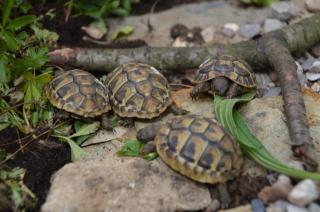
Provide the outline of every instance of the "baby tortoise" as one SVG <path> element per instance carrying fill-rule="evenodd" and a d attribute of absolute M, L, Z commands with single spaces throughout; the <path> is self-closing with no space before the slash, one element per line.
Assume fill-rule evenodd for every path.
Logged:
<path fill-rule="evenodd" d="M 95 77 L 88 72 L 79 69 L 75 69 L 69 71 L 63 72 L 55 77 L 45 88 L 46 93 L 49 100 L 52 105 L 58 108 L 71 113 L 75 115 L 75 117 L 84 117 L 85 119 L 89 119 L 104 114 L 112 109 L 109 102 L 109 93 L 107 87 Z M 102 122 L 102 126 L 107 129 L 113 129 L 108 122 Z"/>
<path fill-rule="evenodd" d="M 187 115 L 183 116 L 178 116 L 169 121 L 165 124 L 161 126 L 153 124 L 146 127 L 138 131 L 136 139 L 147 142 L 154 139 L 154 142 L 150 142 L 145 145 L 142 151 L 144 153 L 148 153 L 156 149 L 162 160 L 169 166 L 176 171 L 196 181 L 203 183 L 218 184 L 218 189 L 220 193 L 221 207 L 227 207 L 231 200 L 224 183 L 234 178 L 239 175 L 243 162 L 243 158 L 238 143 L 234 141 L 230 135 L 219 125 L 215 119 L 194 115 Z"/>
<path fill-rule="evenodd" d="M 156 69 L 150 65 L 139 63 L 127 63 L 129 64 L 124 64 L 118 67 L 108 75 L 106 83 L 110 92 L 110 101 L 113 111 L 121 117 L 147 119 L 151 119 L 157 117 L 169 107 L 173 109 L 176 114 L 183 114 L 187 112 L 172 105 L 171 91 L 167 79 Z"/>
<path fill-rule="evenodd" d="M 213 58 L 210 58 L 203 62 L 199 67 L 195 75 L 195 82 L 198 83 L 192 90 L 191 95 L 192 98 L 196 98 L 200 93 L 210 91 L 213 93 L 217 92 L 216 93 L 221 96 L 227 96 L 228 98 L 232 98 L 245 92 L 255 87 L 256 87 L 256 80 L 255 75 L 253 71 L 249 65 L 243 60 L 237 57 L 230 55 L 219 55 Z"/>

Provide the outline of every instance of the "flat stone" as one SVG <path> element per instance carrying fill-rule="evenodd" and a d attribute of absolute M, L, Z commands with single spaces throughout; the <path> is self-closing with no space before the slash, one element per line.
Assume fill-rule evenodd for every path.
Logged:
<path fill-rule="evenodd" d="M 296 206 L 291 204 L 288 204 L 286 210 L 287 208 L 287 212 L 308 212 L 308 209 L 301 207 Z"/>
<path fill-rule="evenodd" d="M 311 203 L 308 208 L 309 212 L 319 212 L 320 210 L 320 205 L 319 205 L 316 203 Z"/>
<path fill-rule="evenodd" d="M 130 40 L 142 39 L 151 46 L 171 46 L 172 40 L 170 34 L 170 30 L 172 26 L 178 23 L 185 25 L 190 29 L 193 27 L 198 27 L 205 28 L 209 26 L 218 28 L 222 26 L 226 23 L 234 23 L 238 25 L 244 24 L 252 20 L 257 20 L 257 22 L 262 23 L 268 15 L 268 8 L 264 7 L 258 8 L 240 8 L 237 6 L 232 5 L 223 0 L 200 2 L 182 5 L 160 12 L 149 14 L 135 16 L 131 16 L 124 18 L 108 18 L 108 25 L 110 29 L 117 28 L 128 25 L 133 26 L 135 30 L 133 34 L 126 38 Z M 153 31 L 151 33 L 148 29 L 148 19 L 153 27 Z M 221 42 L 222 38 L 216 41 Z"/>
<path fill-rule="evenodd" d="M 285 201 L 281 200 L 279 200 L 275 202 L 274 203 L 269 205 L 266 210 L 266 212 L 286 212 L 287 210 L 286 211 L 287 206 L 289 203 Z"/>
<path fill-rule="evenodd" d="M 305 179 L 297 184 L 291 191 L 288 196 L 288 199 L 291 203 L 302 207 L 307 205 L 318 198 L 319 196 L 319 191 L 317 186 L 315 182 L 309 179 Z"/>
<path fill-rule="evenodd" d="M 276 2 L 271 4 L 270 9 L 271 9 L 270 13 L 270 17 L 277 19 L 281 21 L 288 21 L 298 15 L 298 11 L 299 13 L 297 6 L 293 3 L 289 1 L 283 1 L 279 2 Z"/>
<path fill-rule="evenodd" d="M 307 10 L 311 12 L 315 12 L 320 11 L 320 1 L 318 0 L 304 0 L 305 6 Z"/>
<path fill-rule="evenodd" d="M 282 28 L 284 25 L 284 23 L 283 23 L 277 19 L 266 19 L 263 27 L 263 30 L 265 33 L 268 32 Z"/>
<path fill-rule="evenodd" d="M 252 24 L 245 24 L 240 26 L 240 28 L 239 32 L 241 36 L 247 39 L 248 39 L 252 38 L 260 33 L 261 28 L 260 24 L 256 24 L 254 23 Z"/>
<path fill-rule="evenodd" d="M 122 158 L 112 155 L 108 155 L 105 159 L 97 160 L 82 161 L 66 165 L 55 174 L 47 199 L 41 210 L 44 212 L 65 211 L 80 211 L 78 212 L 95 211 L 174 211 L 180 210 L 189 211 L 199 210 L 208 207 L 211 202 L 210 193 L 206 187 L 184 177 L 175 172 L 162 162 L 160 158 L 151 162 L 138 158 Z"/>
<path fill-rule="evenodd" d="M 227 23 L 223 26 L 222 33 L 222 34 L 226 35 L 228 37 L 232 38 L 236 33 L 239 29 L 239 26 L 237 24 L 233 23 Z"/>

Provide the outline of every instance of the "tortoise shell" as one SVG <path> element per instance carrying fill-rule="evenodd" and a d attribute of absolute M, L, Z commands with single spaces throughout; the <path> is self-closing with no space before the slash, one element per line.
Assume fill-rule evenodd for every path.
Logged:
<path fill-rule="evenodd" d="M 156 145 L 158 153 L 162 159 L 166 163 L 172 168 L 178 172 L 194 180 L 204 183 L 209 183 L 213 184 L 218 183 L 223 183 L 233 178 L 239 174 L 243 162 L 243 158 L 238 143 L 234 141 L 224 129 L 217 123 L 215 119 L 193 115 L 184 116 L 175 118 L 162 127 L 160 129 L 155 138 Z"/>
<path fill-rule="evenodd" d="M 49 100 L 51 104 L 58 108 L 77 115 L 85 117 L 93 117 L 98 116 L 110 110 L 111 108 L 109 102 L 109 96 L 107 88 L 96 78 L 91 74 L 85 71 L 76 69 L 65 72 L 56 77 L 50 82 L 46 88 L 46 92 Z"/>
<path fill-rule="evenodd" d="M 199 67 L 195 75 L 195 81 L 199 83 L 210 80 L 219 76 L 223 76 L 240 85 L 248 88 L 252 88 L 256 86 L 256 80 L 255 75 L 249 64 L 243 60 L 237 57 L 230 55 L 219 55 L 213 58 L 210 58 L 203 62 Z"/>
<path fill-rule="evenodd" d="M 150 119 L 158 116 L 172 103 L 171 94 L 168 82 L 164 76 L 157 70 L 153 67 L 145 64 L 137 63 L 128 63 L 120 66 L 108 75 L 108 79 L 107 84 L 110 91 L 110 103 L 115 113 L 122 117 L 135 117 L 145 119 Z"/>

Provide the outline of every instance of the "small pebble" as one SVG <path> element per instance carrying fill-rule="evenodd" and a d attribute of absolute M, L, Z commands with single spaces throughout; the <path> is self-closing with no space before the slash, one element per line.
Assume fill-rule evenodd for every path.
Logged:
<path fill-rule="evenodd" d="M 227 23 L 223 26 L 222 33 L 223 34 L 227 36 L 227 37 L 232 38 L 236 33 L 239 29 L 239 26 L 237 24 L 233 23 Z"/>
<path fill-rule="evenodd" d="M 304 3 L 307 10 L 311 12 L 315 12 L 320 11 L 320 1 L 318 0 L 305 0 Z"/>
<path fill-rule="evenodd" d="M 188 44 L 188 42 L 183 39 L 179 37 L 177 37 L 173 43 L 172 46 L 175 47 L 186 47 Z"/>
<path fill-rule="evenodd" d="M 201 35 L 203 39 L 206 43 L 210 42 L 214 40 L 214 36 L 215 30 L 213 29 L 215 28 L 210 27 L 206 28 L 201 31 Z"/>
<path fill-rule="evenodd" d="M 314 62 L 318 60 L 317 59 L 311 55 L 309 54 L 307 54 L 307 59 L 303 59 L 301 63 L 302 65 L 303 70 L 305 71 L 309 71 L 311 68 Z"/>
<path fill-rule="evenodd" d="M 289 204 L 288 202 L 281 200 L 279 200 L 275 202 L 271 204 L 270 204 L 266 210 L 268 212 L 286 212 L 287 205 Z"/>
<path fill-rule="evenodd" d="M 296 206 L 291 204 L 287 204 L 287 206 L 286 211 L 289 212 L 308 212 L 308 209 L 301 207 Z"/>
<path fill-rule="evenodd" d="M 284 25 L 284 23 L 283 23 L 277 19 L 266 19 L 264 24 L 263 29 L 264 32 L 268 32 L 278 29 L 282 28 Z"/>
<path fill-rule="evenodd" d="M 262 189 L 259 193 L 258 196 L 264 203 L 268 203 L 278 201 L 276 200 L 286 199 L 292 188 L 292 186 L 291 181 L 289 177 L 285 175 L 280 175 L 278 178 L 277 182 L 276 182 L 271 186 L 267 186 Z"/>
<path fill-rule="evenodd" d="M 264 212 L 265 210 L 265 208 L 263 202 L 259 199 L 254 199 L 250 201 L 252 202 L 251 203 L 252 211 L 255 212 Z"/>
<path fill-rule="evenodd" d="M 252 38 L 260 33 L 261 28 L 260 24 L 245 24 L 240 26 L 239 32 L 241 36 L 248 39 Z"/>
<path fill-rule="evenodd" d="M 319 212 L 320 210 L 320 205 L 319 205 L 316 203 L 311 203 L 308 208 L 309 212 Z"/>
<path fill-rule="evenodd" d="M 304 206 L 308 204 L 317 199 L 319 195 L 319 191 L 316 184 L 311 180 L 309 179 L 305 179 L 297 184 L 291 191 L 288 196 L 288 200 L 293 204 L 297 205 L 298 206 Z"/>
<path fill-rule="evenodd" d="M 282 1 L 280 2 L 276 2 L 271 4 L 270 9 L 271 7 L 270 17 L 277 19 L 281 21 L 288 21 L 298 15 L 298 9 L 295 4 L 289 1 Z"/>
<path fill-rule="evenodd" d="M 312 84 L 311 89 L 315 92 L 320 93 L 320 83 L 318 82 L 316 82 Z"/>
<path fill-rule="evenodd" d="M 296 61 L 297 71 L 298 76 L 300 84 L 300 85 L 305 86 L 306 86 L 307 82 L 308 82 L 305 74 L 304 73 L 302 66 L 297 62 Z"/>
<path fill-rule="evenodd" d="M 281 94 L 281 88 L 279 87 L 271 87 L 263 96 L 263 97 L 267 97 L 278 96 Z"/>
<path fill-rule="evenodd" d="M 310 69 L 306 74 L 307 79 L 311 81 L 316 81 L 320 79 L 320 61 L 316 60 L 318 61 L 315 61 L 312 65 Z"/>

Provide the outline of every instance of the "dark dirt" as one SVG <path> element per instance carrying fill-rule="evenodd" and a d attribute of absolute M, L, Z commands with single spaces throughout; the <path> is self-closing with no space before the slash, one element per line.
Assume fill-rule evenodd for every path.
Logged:
<path fill-rule="evenodd" d="M 232 206 L 234 207 L 248 203 L 250 203 L 251 199 L 257 198 L 257 194 L 266 186 L 270 185 L 268 181 L 265 177 L 257 176 L 258 177 L 253 177 L 245 175 L 241 175 L 238 179 L 229 183 L 228 186 L 229 193 L 233 195 L 232 196 L 233 200 L 232 199 L 233 204 Z"/>
<path fill-rule="evenodd" d="M 70 151 L 69 147 L 65 144 L 60 142 L 54 141 L 51 139 L 45 140 L 46 136 L 41 138 L 45 141 L 41 143 L 39 140 L 35 140 L 26 147 L 22 153 L 22 151 L 15 156 L 13 160 L 8 161 L 5 165 L 13 168 L 14 167 L 18 166 L 26 169 L 25 177 L 24 178 L 24 182 L 29 189 L 35 194 L 38 199 L 38 201 L 35 209 L 27 210 L 31 212 L 35 211 L 39 211 L 40 207 L 44 202 L 48 192 L 50 185 L 50 179 L 52 174 L 63 166 L 67 163 L 71 161 L 70 155 Z M 9 153 L 13 153 L 21 146 L 17 143 L 11 143 L 20 137 L 21 139 L 25 135 L 18 135 L 16 128 L 8 128 L 0 132 L 1 149 L 2 147 Z M 30 138 L 27 139 L 22 139 L 21 143 L 24 143 L 30 141 Z"/>
<path fill-rule="evenodd" d="M 107 45 L 101 45 L 93 43 L 89 41 L 85 41 L 81 38 L 87 34 L 80 27 L 89 25 L 92 21 L 91 17 L 82 16 L 74 17 L 70 17 L 66 23 L 66 16 L 65 9 L 61 3 L 52 2 L 48 1 L 47 3 L 43 4 L 35 4 L 32 10 L 33 14 L 39 16 L 44 14 L 51 9 L 55 9 L 56 16 L 52 19 L 46 17 L 41 21 L 44 27 L 59 34 L 59 38 L 58 43 L 59 46 L 78 47 L 97 48 L 132 48 L 139 47 L 147 45 L 143 40 L 129 41 L 124 40 L 116 41 L 114 43 Z M 194 2 L 209 1 L 207 0 L 160 0 L 154 8 L 154 12 L 157 12 L 165 10 L 181 4 L 194 3 Z M 132 11 L 132 15 L 138 15 L 148 13 L 150 12 L 152 7 L 157 0 L 149 0 L 147 1 L 143 1 L 143 3 L 133 5 Z M 198 35 L 200 33 L 194 32 Z"/>

